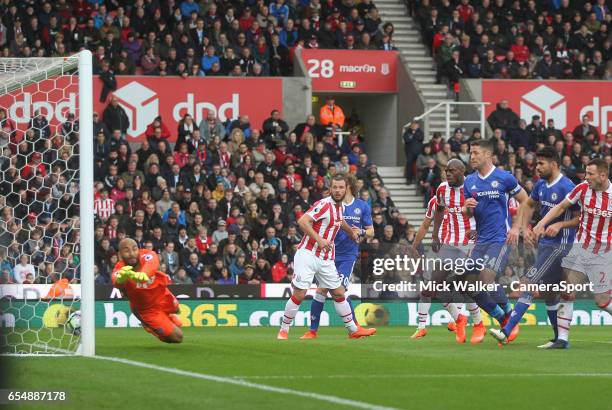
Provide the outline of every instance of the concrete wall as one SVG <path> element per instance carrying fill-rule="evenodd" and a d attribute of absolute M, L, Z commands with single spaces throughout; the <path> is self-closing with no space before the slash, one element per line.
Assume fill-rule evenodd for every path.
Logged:
<path fill-rule="evenodd" d="M 461 79 L 461 84 L 459 97 L 460 101 L 466 102 L 473 101 L 482 101 L 482 79 Z M 480 120 L 480 109 L 476 106 L 459 106 L 458 112 L 461 119 L 472 120 Z M 492 131 L 487 122 L 485 120 L 485 138 L 492 136 Z M 474 124 L 463 125 L 467 134 L 471 134 L 473 128 L 478 127 Z"/>
<path fill-rule="evenodd" d="M 400 59 L 398 66 L 398 97 L 397 124 L 394 135 L 395 140 L 388 142 L 394 146 L 396 151 L 393 164 L 389 164 L 389 166 L 405 166 L 405 158 L 403 144 L 401 137 L 403 132 L 402 127 L 409 122 L 415 117 L 425 112 L 424 98 L 417 89 L 413 80 L 410 74 Z"/>
<path fill-rule="evenodd" d="M 311 79 L 306 77 L 283 77 L 282 82 L 283 105 L 282 110 L 284 119 L 289 125 L 291 130 L 299 123 L 306 121 L 306 115 L 311 113 L 312 90 L 311 85 Z"/>

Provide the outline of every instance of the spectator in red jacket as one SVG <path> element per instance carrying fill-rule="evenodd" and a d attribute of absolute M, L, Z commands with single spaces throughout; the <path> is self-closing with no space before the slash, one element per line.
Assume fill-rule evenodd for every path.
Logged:
<path fill-rule="evenodd" d="M 41 154 L 38 152 L 34 152 L 31 157 L 30 161 L 22 170 L 21 175 L 23 179 L 28 179 L 37 175 L 44 177 L 47 175 L 46 167 L 41 161 Z"/>
<path fill-rule="evenodd" d="M 522 63 L 526 62 L 529 58 L 530 53 L 528 46 L 524 44 L 524 37 L 518 36 L 515 41 L 515 44 L 512 45 L 510 50 L 514 53 L 515 59 L 517 62 Z"/>

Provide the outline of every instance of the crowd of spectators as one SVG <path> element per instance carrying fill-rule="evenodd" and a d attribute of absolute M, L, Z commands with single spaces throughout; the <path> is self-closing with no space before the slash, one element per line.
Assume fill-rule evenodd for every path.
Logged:
<path fill-rule="evenodd" d="M 584 180 L 586 173 L 585 168 L 589 161 L 595 158 L 602 158 L 612 165 L 612 132 L 608 131 L 602 135 L 590 122 L 589 117 L 585 115 L 579 124 L 571 125 L 564 132 L 556 127 L 553 119 L 548 119 L 544 125 L 539 115 L 534 115 L 528 123 L 510 108 L 507 100 L 501 100 L 487 120 L 493 132 L 492 137 L 495 147 L 493 158 L 494 165 L 513 174 L 529 195 L 539 177 L 536 170 L 536 152 L 545 147 L 553 147 L 557 153 L 561 164 L 561 172 L 577 184 Z M 461 128 L 454 129 L 454 134 L 444 139 L 440 133 L 434 132 L 431 139 L 426 142 L 419 122 L 414 122 L 404 131 L 403 138 L 407 160 L 407 177 L 409 183 L 415 183 L 423 194 L 425 205 L 430 199 L 444 177 L 443 170 L 451 158 L 457 158 L 465 164 L 468 173 L 472 172 L 469 160 L 470 156 L 470 143 L 482 139 L 481 129 L 475 128 L 470 134 Z M 533 249 L 518 249 L 513 249 L 508 268 L 501 279 L 509 281 L 523 274 L 526 262 L 529 267 L 533 260 Z M 511 215 L 516 209 L 517 204 L 510 203 Z M 612 179 L 612 168 L 609 177 Z"/>
<path fill-rule="evenodd" d="M 104 65 L 115 74 L 129 75 L 138 74 L 162 76 L 170 75 L 187 76 L 270 76 L 291 75 L 293 57 L 296 49 L 305 48 L 376 49 L 392 50 L 393 24 L 382 22 L 377 9 L 371 0 L 353 1 L 288 0 L 256 1 L 137 0 L 132 2 L 121 0 L 59 0 L 54 2 L 44 1 L 3 1 L 0 5 L 0 48 L 3 57 L 31 57 L 66 56 L 85 48 L 94 52 L 94 74 L 101 73 Z"/>
<path fill-rule="evenodd" d="M 562 172 L 576 183 L 584 180 L 586 164 L 593 158 L 603 158 L 612 164 L 612 132 L 601 135 L 596 127 L 591 125 L 589 117 L 585 115 L 581 123 L 570 126 L 565 132 L 555 127 L 554 119 L 548 119 L 544 125 L 539 115 L 534 115 L 528 123 L 510 108 L 507 100 L 501 100 L 488 117 L 488 124 L 493 131 L 492 138 L 495 144 L 494 165 L 513 173 L 529 194 L 538 178 L 535 168 L 536 164 L 535 152 L 546 146 L 552 146 L 557 152 L 562 165 Z M 418 122 L 413 122 L 404 132 L 403 137 L 407 160 L 408 182 L 418 184 L 427 202 L 442 178 L 442 171 L 449 159 L 458 157 L 466 166 L 467 172 L 471 172 L 469 153 L 471 142 L 483 138 L 480 129 L 474 128 L 470 134 L 466 134 L 464 129 L 456 128 L 451 136 L 444 138 L 439 132 L 434 132 L 430 141 L 424 143 L 424 134 Z M 421 152 L 417 156 L 414 152 Z"/>
<path fill-rule="evenodd" d="M 118 259 L 118 243 L 122 238 L 131 237 L 143 248 L 154 250 L 160 254 L 161 270 L 170 275 L 175 283 L 238 283 L 287 282 L 291 280 L 293 255 L 303 234 L 295 223 L 315 201 L 327 195 L 331 178 L 338 172 L 349 172 L 358 176 L 357 195 L 369 203 L 373 212 L 375 236 L 367 245 L 378 253 L 414 235 L 414 231 L 395 207 L 374 164 L 368 159 L 360 126 L 349 116 L 344 127 L 351 132 L 339 147 L 332 132 L 311 115 L 291 128 L 276 109 L 262 124 L 251 124 L 247 115 L 222 123 L 211 113 L 197 125 L 188 113 L 173 130 L 159 116 L 150 124 L 141 143 L 127 143 L 125 134 L 128 118 L 112 96 L 103 113 L 94 113 L 95 238 L 95 246 L 96 284 L 108 284 L 111 271 Z M 78 121 L 72 116 L 63 124 L 52 126 L 37 111 L 26 133 L 13 128 L 15 124 L 0 109 L 1 143 L 4 154 L 0 160 L 2 179 L 0 186 L 0 283 L 52 283 L 62 279 L 78 283 L 80 253 L 78 171 Z"/>
<path fill-rule="evenodd" d="M 430 49 L 437 65 L 438 82 L 445 78 L 454 87 L 461 78 L 536 79 L 612 79 L 612 42 L 609 28 L 612 21 L 608 0 L 583 1 L 557 0 L 553 1 L 487 0 L 408 0 L 408 6 L 421 27 L 423 41 Z"/>

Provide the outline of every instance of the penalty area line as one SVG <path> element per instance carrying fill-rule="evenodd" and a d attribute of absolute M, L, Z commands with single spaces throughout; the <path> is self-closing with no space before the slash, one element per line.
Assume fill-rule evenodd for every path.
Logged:
<path fill-rule="evenodd" d="M 346 406 L 355 408 L 371 410 L 396 410 L 398 409 L 343 398 L 329 395 L 303 391 L 255 383 L 237 378 L 218 376 L 194 372 L 137 361 L 117 357 L 101 356 L 94 356 L 91 358 L 95 359 L 118 363 L 177 375 L 187 377 L 233 385 L 269 392 L 297 396 Z"/>

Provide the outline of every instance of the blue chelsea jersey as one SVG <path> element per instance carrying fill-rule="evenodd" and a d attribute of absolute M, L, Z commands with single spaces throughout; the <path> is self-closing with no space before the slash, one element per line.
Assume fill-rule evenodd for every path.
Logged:
<path fill-rule="evenodd" d="M 486 176 L 482 176 L 475 172 L 467 176 L 464 183 L 464 192 L 465 198 L 474 198 L 479 203 L 474 210 L 474 217 L 476 222 L 477 234 L 477 243 L 502 243 L 506 241 L 507 235 L 512 223 L 508 207 L 509 198 L 519 193 L 522 189 L 515 177 L 509 172 L 494 167 Z"/>
<path fill-rule="evenodd" d="M 546 180 L 540 179 L 535 185 L 530 197 L 536 202 L 540 203 L 540 216 L 544 217 L 552 208 L 565 199 L 566 195 L 574 189 L 575 185 L 570 179 L 561 174 L 550 186 Z M 540 240 L 540 244 L 547 245 L 555 245 L 573 243 L 575 234 L 575 229 L 571 228 L 567 228 L 559 231 L 558 235 L 554 237 L 542 236 Z M 551 224 L 562 221 L 566 221 L 571 219 L 576 206 L 572 206 L 565 211 L 561 216 L 551 222 Z"/>
<path fill-rule="evenodd" d="M 372 221 L 371 210 L 368 204 L 360 199 L 356 198 L 349 204 L 343 204 L 343 217 L 349 226 L 364 229 L 369 226 L 373 225 Z M 335 258 L 338 260 L 343 260 L 348 259 L 353 260 L 358 256 L 359 248 L 359 244 L 349 238 L 346 232 L 340 229 L 337 234 L 334 242 L 335 246 Z"/>

